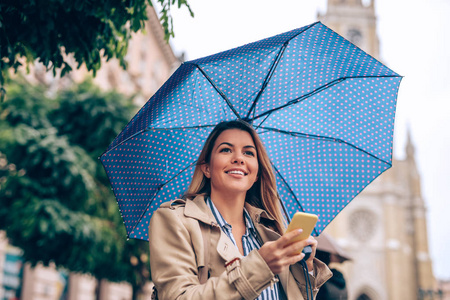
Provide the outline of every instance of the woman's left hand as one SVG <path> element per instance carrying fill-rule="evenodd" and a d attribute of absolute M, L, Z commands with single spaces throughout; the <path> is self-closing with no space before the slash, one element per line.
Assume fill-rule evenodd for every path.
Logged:
<path fill-rule="evenodd" d="M 311 235 L 308 239 L 312 241 L 313 241 L 310 245 L 312 249 L 312 251 L 309 258 L 306 261 L 306 262 L 308 269 L 309 273 L 311 271 L 313 271 L 313 260 L 315 256 L 318 243 L 316 239 L 312 236 Z"/>

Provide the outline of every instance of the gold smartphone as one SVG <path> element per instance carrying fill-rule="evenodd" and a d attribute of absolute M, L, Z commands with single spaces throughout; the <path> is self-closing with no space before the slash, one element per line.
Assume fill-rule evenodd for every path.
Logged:
<path fill-rule="evenodd" d="M 318 219 L 317 215 L 302 212 L 298 212 L 296 213 L 295 213 L 286 231 L 286 233 L 290 232 L 297 229 L 302 229 L 303 231 L 300 235 L 295 238 L 292 239 L 292 243 L 303 240 L 307 239 L 311 234 L 315 226 Z M 301 253 L 303 249 L 302 249 L 295 253 L 299 254 Z"/>

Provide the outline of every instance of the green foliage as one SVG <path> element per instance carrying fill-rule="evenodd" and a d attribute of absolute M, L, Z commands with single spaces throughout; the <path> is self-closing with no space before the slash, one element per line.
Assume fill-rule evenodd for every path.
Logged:
<path fill-rule="evenodd" d="M 43 199 L 56 197 L 62 199 L 67 206 L 73 210 L 89 210 L 88 201 L 91 200 L 90 193 L 93 189 L 93 181 L 91 175 L 93 172 L 95 163 L 86 154 L 84 150 L 78 147 L 71 147 L 68 143 L 66 138 L 56 136 L 56 132 L 53 128 L 37 130 L 24 124 L 11 128 L 13 140 L 4 140 L 0 150 L 6 155 L 8 160 L 15 165 L 18 170 L 26 170 L 26 176 L 29 180 L 29 184 L 23 182 L 20 189 L 14 191 L 15 196 L 27 193 L 36 197 Z"/>
<path fill-rule="evenodd" d="M 177 4 L 177 8 L 181 8 L 183 5 L 186 6 L 190 13 L 191 17 L 194 17 L 194 14 L 186 0 L 157 0 L 161 7 L 161 14 L 160 21 L 164 31 L 165 37 L 167 41 L 171 36 L 174 37 L 173 22 L 173 20 L 170 14 L 171 9 L 173 5 Z"/>
<path fill-rule="evenodd" d="M 67 136 L 72 144 L 80 146 L 88 152 L 92 158 L 98 158 L 127 123 L 131 118 L 131 114 L 125 114 L 123 110 L 129 112 L 135 109 L 130 99 L 125 102 L 123 96 L 114 92 L 101 92 L 99 88 L 95 87 L 89 82 L 84 82 L 79 85 L 60 93 L 58 101 L 59 107 L 52 112 L 50 116 L 51 122 L 58 130 L 58 134 Z M 68 123 L 67 120 L 73 120 Z"/>
<path fill-rule="evenodd" d="M 79 68 L 83 63 L 94 75 L 101 66 L 101 54 L 107 59 L 117 58 L 122 66 L 126 67 L 125 57 L 132 32 L 137 32 L 145 27 L 145 22 L 148 18 L 147 10 L 152 4 L 151 0 L 104 0 L 100 1 L 84 0 L 71 1 L 67 0 L 50 0 L 44 1 L 26 0 L 18 1 L 9 0 L 0 2 L 0 51 L 1 55 L 0 66 L 1 71 L 0 78 L 0 94 L 4 94 L 3 84 L 6 71 L 11 68 L 16 71 L 23 64 L 27 65 L 39 61 L 56 75 L 56 70 L 61 69 L 61 77 L 72 69 L 68 61 L 67 54 L 71 54 Z M 158 0 L 161 7 L 161 15 L 160 20 L 167 40 L 174 35 L 170 11 L 171 7 L 177 3 L 179 8 L 186 5 L 192 17 L 193 14 L 186 0 Z"/>
<path fill-rule="evenodd" d="M 9 100 L 9 105 L 2 105 L 1 116 L 3 116 L 7 122 L 13 126 L 20 124 L 25 124 L 37 129 L 50 127 L 51 125 L 48 121 L 46 115 L 49 110 L 52 103 L 48 101 L 49 100 L 41 95 L 45 95 L 45 90 L 43 86 L 32 86 L 28 84 L 21 77 L 17 77 L 17 84 L 11 84 L 7 87 L 10 91 Z M 26 95 L 30 98 L 25 99 L 22 95 Z"/>
<path fill-rule="evenodd" d="M 13 202 L 11 209 L 16 211 L 15 216 L 24 222 L 11 222 L 8 231 L 8 237 L 14 244 L 24 250 L 26 260 L 34 264 L 41 262 L 47 264 L 51 262 L 75 272 L 89 272 L 101 278 L 118 279 L 117 273 L 110 272 L 115 269 L 115 265 L 109 265 L 121 259 L 121 243 L 110 241 L 118 241 L 120 236 L 107 221 L 83 213 L 71 211 L 57 200 L 47 200 L 31 198 L 25 207 L 20 201 Z M 33 244 L 33 251 L 28 251 Z M 90 255 L 85 255 L 88 249 Z"/>
<path fill-rule="evenodd" d="M 8 83 L 9 94 L 0 107 L 0 229 L 5 231 L 12 244 L 23 250 L 25 260 L 35 264 L 39 262 L 46 264 L 52 262 L 71 271 L 86 273 L 113 281 L 128 281 L 138 290 L 149 278 L 147 252 L 147 243 L 143 241 L 127 241 L 125 229 L 106 175 L 97 158 L 127 123 L 136 109 L 132 104 L 131 99 L 114 92 L 103 93 L 89 81 L 71 89 L 59 92 L 52 98 L 47 97 L 44 87 L 31 85 L 18 77 L 17 81 Z"/>

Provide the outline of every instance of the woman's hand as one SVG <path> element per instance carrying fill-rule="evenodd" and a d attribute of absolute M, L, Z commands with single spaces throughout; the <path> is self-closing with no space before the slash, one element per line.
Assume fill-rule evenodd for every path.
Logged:
<path fill-rule="evenodd" d="M 301 234 L 302 230 L 300 229 L 285 234 L 276 241 L 266 242 L 258 251 L 259 253 L 266 262 L 270 269 L 275 274 L 279 274 L 287 267 L 298 262 L 304 258 L 305 254 L 294 254 L 306 246 L 311 245 L 313 250 L 310 257 L 307 262 L 309 270 L 311 264 L 311 269 L 312 271 L 313 258 L 315 254 L 317 246 L 317 241 L 311 237 L 305 240 L 296 242 L 291 244 L 292 239 Z"/>

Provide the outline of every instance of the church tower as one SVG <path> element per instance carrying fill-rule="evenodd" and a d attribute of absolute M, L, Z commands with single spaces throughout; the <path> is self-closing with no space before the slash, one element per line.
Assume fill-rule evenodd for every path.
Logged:
<path fill-rule="evenodd" d="M 366 52 L 378 59 L 379 59 L 379 42 L 376 30 L 376 20 L 374 4 L 374 0 L 328 0 L 327 5 L 327 12 L 323 15 L 318 14 L 318 19 L 323 23 L 335 31 L 349 40 L 354 44 Z"/>
<path fill-rule="evenodd" d="M 405 149 L 405 158 L 400 160 L 394 158 L 392 167 L 373 182 L 345 208 L 324 231 L 329 234 L 351 255 L 352 261 L 332 266 L 342 271 L 346 277 L 350 300 L 426 299 L 432 299 L 436 294 L 436 285 L 432 270 L 432 264 L 429 253 L 426 219 L 426 208 L 421 193 L 420 177 L 415 160 L 414 146 L 408 132 L 408 139 Z M 374 0 L 328 0 L 326 14 L 318 14 L 318 20 L 348 40 L 380 61 Z"/>

